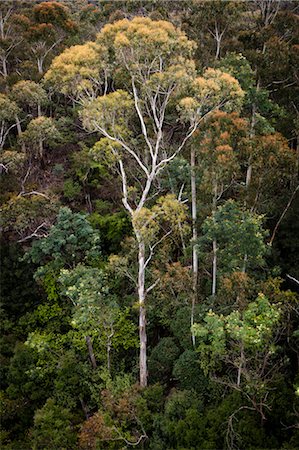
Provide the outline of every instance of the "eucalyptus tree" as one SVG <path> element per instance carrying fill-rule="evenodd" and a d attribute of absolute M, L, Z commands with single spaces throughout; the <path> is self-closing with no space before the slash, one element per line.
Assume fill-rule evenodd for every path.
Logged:
<path fill-rule="evenodd" d="M 3 148 L 9 133 L 16 125 L 16 118 L 19 113 L 19 109 L 16 103 L 12 100 L 5 94 L 0 94 L 0 150 L 4 149 Z"/>
<path fill-rule="evenodd" d="M 48 100 L 46 91 L 44 89 L 41 85 L 30 80 L 21 80 L 12 86 L 11 96 L 16 103 L 21 107 L 26 110 L 27 109 L 31 112 L 36 113 L 39 118 L 42 114 L 42 110 L 41 107 L 46 104 Z"/>
<path fill-rule="evenodd" d="M 159 242 L 146 241 L 144 230 L 149 233 L 153 213 L 146 219 L 148 212 L 147 205 L 160 193 L 156 183 L 163 169 L 179 154 L 205 117 L 228 101 L 241 98 L 243 93 L 237 81 L 229 75 L 214 69 L 207 69 L 201 76 L 197 75 L 192 55 L 195 48 L 194 42 L 188 40 L 184 33 L 166 21 L 153 21 L 147 18 L 136 17 L 131 21 L 125 19 L 105 26 L 97 36 L 96 41 L 76 48 L 67 50 L 55 59 L 44 79 L 62 91 L 69 92 L 70 86 L 83 107 L 80 114 L 84 127 L 91 132 L 96 132 L 102 135 L 99 146 L 103 151 L 110 152 L 117 164 L 121 181 L 123 204 L 131 219 L 138 248 L 138 283 L 140 350 L 140 385 L 147 386 L 146 339 L 146 296 L 156 283 L 146 288 L 146 269 Z M 168 204 L 168 213 L 172 214 L 180 208 L 178 200 L 172 199 Z M 69 57 L 72 51 L 81 53 L 82 57 L 73 61 Z M 165 234 L 171 234 L 170 228 Z"/>

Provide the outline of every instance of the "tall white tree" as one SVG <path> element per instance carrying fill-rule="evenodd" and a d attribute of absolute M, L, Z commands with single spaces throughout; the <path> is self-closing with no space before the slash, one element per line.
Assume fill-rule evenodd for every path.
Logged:
<path fill-rule="evenodd" d="M 138 283 L 140 355 L 140 386 L 147 386 L 147 371 L 146 302 L 147 294 L 156 284 L 147 287 L 146 270 L 153 256 L 156 247 L 173 229 L 172 224 L 163 236 L 151 240 L 148 236 L 157 225 L 159 216 L 167 212 L 168 217 L 178 217 L 182 212 L 179 201 L 169 199 L 158 207 L 148 207 L 159 192 L 156 185 L 160 173 L 180 152 L 196 130 L 200 122 L 209 114 L 229 101 L 241 98 L 243 93 L 237 81 L 232 77 L 217 70 L 207 69 L 201 77 L 197 76 L 192 56 L 195 46 L 193 42 L 188 40 L 185 34 L 168 22 L 135 17 L 132 21 L 124 20 L 105 26 L 98 35 L 93 47 L 94 51 L 100 48 L 101 59 L 99 63 L 103 87 L 107 79 L 107 71 L 116 91 L 102 89 L 103 94 L 96 98 L 84 100 L 81 116 L 85 128 L 90 131 L 99 132 L 103 137 L 100 148 L 109 148 L 116 161 L 121 179 L 123 203 L 131 219 L 138 248 Z M 53 64 L 46 76 L 46 80 L 59 84 L 64 65 L 60 64 L 63 54 L 54 60 Z M 76 74 L 66 67 L 69 82 L 76 79 Z M 82 79 L 83 85 L 93 83 L 89 72 L 86 80 Z M 94 64 L 94 57 L 90 63 Z M 83 64 L 87 64 L 86 58 Z"/>

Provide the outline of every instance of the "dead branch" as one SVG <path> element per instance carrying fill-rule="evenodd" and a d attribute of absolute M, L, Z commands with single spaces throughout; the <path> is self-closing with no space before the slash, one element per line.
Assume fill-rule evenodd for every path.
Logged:
<path fill-rule="evenodd" d="M 296 194 L 299 189 L 299 183 L 293 192 L 289 200 L 276 225 L 273 231 L 271 238 L 269 242 L 269 246 L 272 246 L 272 244 L 278 229 L 283 219 L 292 203 L 293 200 Z"/>
<path fill-rule="evenodd" d="M 41 233 L 38 233 L 42 228 L 47 226 L 46 222 L 44 222 L 36 228 L 33 233 L 32 233 L 24 238 L 18 240 L 17 242 L 20 243 L 24 242 L 31 239 L 35 237 L 40 238 L 49 236 L 47 235 L 49 234 L 45 231 Z"/>

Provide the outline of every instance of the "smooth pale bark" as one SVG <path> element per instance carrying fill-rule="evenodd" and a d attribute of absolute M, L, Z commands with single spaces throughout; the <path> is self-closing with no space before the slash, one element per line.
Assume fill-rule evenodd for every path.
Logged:
<path fill-rule="evenodd" d="M 38 70 L 39 74 L 43 74 L 43 58 L 37 58 L 37 62 Z"/>
<path fill-rule="evenodd" d="M 97 368 L 97 364 L 93 349 L 91 338 L 90 336 L 86 336 L 86 340 L 89 356 L 93 369 L 95 369 Z"/>
<path fill-rule="evenodd" d="M 22 134 L 22 130 L 20 121 L 18 116 L 16 116 L 16 125 L 19 139 L 20 137 L 21 139 Z M 23 141 L 21 145 L 22 147 L 22 151 L 24 152 L 26 151 L 26 147 L 24 142 Z"/>
<path fill-rule="evenodd" d="M 242 272 L 245 273 L 246 273 L 246 268 L 247 266 L 248 256 L 246 252 L 243 259 L 243 265 Z"/>
<path fill-rule="evenodd" d="M 197 207 L 196 184 L 196 175 L 195 168 L 196 162 L 195 149 L 193 145 L 191 148 L 191 198 L 192 220 L 192 281 L 192 295 L 191 318 L 191 329 L 192 343 L 195 347 L 195 336 L 192 327 L 194 323 L 194 314 L 195 306 L 197 299 L 198 275 L 198 257 L 196 249 L 197 235 Z"/>
<path fill-rule="evenodd" d="M 139 328 L 140 350 L 140 361 L 139 359 L 140 367 L 140 383 L 141 387 L 147 387 L 147 347 L 146 324 L 146 315 L 145 302 L 146 298 L 145 279 L 145 244 L 141 237 L 139 238 L 138 247 L 138 261 L 139 265 L 138 270 L 138 287 L 139 309 Z"/>
<path fill-rule="evenodd" d="M 22 130 L 19 118 L 18 117 L 18 116 L 15 117 L 16 121 L 16 125 L 19 138 L 20 136 L 21 138 Z"/>
<path fill-rule="evenodd" d="M 213 249 L 213 253 L 212 272 L 212 296 L 215 296 L 216 292 L 217 284 L 217 243 L 216 239 L 214 239 L 212 245 Z"/>
<path fill-rule="evenodd" d="M 216 42 L 216 50 L 215 59 L 217 60 L 220 58 L 221 44 L 223 36 L 226 30 L 226 26 L 222 32 L 220 32 L 219 27 L 217 21 L 215 21 L 215 26 L 214 31 L 210 30 L 209 31 L 212 35 L 214 38 Z"/>
<path fill-rule="evenodd" d="M 43 116 L 42 115 L 41 109 L 41 105 L 40 102 L 38 102 L 37 107 L 38 118 L 39 117 Z"/>
<path fill-rule="evenodd" d="M 217 242 L 215 238 L 212 243 L 213 256 L 212 267 L 212 296 L 216 296 L 217 282 Z M 213 207 L 212 209 L 213 213 L 213 217 L 216 212 L 218 196 L 217 195 L 218 191 L 218 187 L 217 180 L 214 181 L 213 194 Z"/>
<path fill-rule="evenodd" d="M 112 338 L 114 334 L 113 325 L 111 325 L 111 333 L 108 335 L 107 340 L 107 368 L 110 375 L 111 372 L 111 352 L 112 342 Z"/>
<path fill-rule="evenodd" d="M 7 62 L 6 57 L 3 57 L 2 60 L 2 74 L 4 78 L 7 78 L 8 77 Z"/>

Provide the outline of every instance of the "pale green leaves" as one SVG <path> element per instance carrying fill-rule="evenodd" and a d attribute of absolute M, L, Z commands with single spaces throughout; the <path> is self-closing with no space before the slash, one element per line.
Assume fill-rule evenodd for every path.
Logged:
<path fill-rule="evenodd" d="M 106 278 L 102 270 L 96 268 L 88 267 L 79 264 L 77 267 L 72 270 L 61 269 L 59 281 L 62 287 L 62 293 L 71 300 L 74 306 L 74 312 L 72 320 L 72 326 L 76 328 L 83 329 L 88 333 L 93 332 L 97 330 L 101 321 L 108 315 L 104 312 L 108 306 L 108 311 L 113 306 L 109 304 L 108 290 L 108 286 Z"/>
<path fill-rule="evenodd" d="M 244 209 L 232 200 L 228 200 L 224 205 L 220 206 L 214 214 L 206 219 L 202 225 L 203 233 L 202 242 L 211 242 L 217 239 L 219 266 L 222 272 L 229 273 L 235 270 L 239 271 L 243 269 L 244 259 L 244 254 L 249 267 L 255 267 L 263 263 L 263 258 L 266 253 L 266 245 L 264 241 L 267 232 L 262 228 L 263 217 Z"/>
<path fill-rule="evenodd" d="M 41 105 L 47 103 L 47 94 L 43 87 L 33 81 L 29 80 L 21 80 L 12 87 L 12 98 L 21 106 L 37 107 L 38 103 Z"/>
<path fill-rule="evenodd" d="M 53 119 L 49 117 L 40 116 L 34 119 L 32 119 L 27 128 L 22 134 L 21 139 L 23 141 L 34 149 L 39 148 L 41 142 L 44 143 L 44 142 L 51 146 L 58 142 L 60 138 L 60 134 Z"/>
<path fill-rule="evenodd" d="M 115 138 L 121 139 L 128 135 L 129 131 L 128 130 L 129 120 L 133 112 L 133 101 L 128 93 L 122 90 L 118 90 L 105 96 L 100 97 L 90 102 L 86 103 L 81 113 L 81 119 L 85 128 L 90 131 L 98 131 L 104 134 L 108 134 Z"/>
<path fill-rule="evenodd" d="M 215 314 L 211 309 L 205 317 L 202 324 L 195 324 L 193 329 L 197 339 L 200 356 L 200 364 L 207 374 L 207 372 L 216 368 L 221 360 L 225 361 L 227 358 L 232 362 L 241 350 L 250 353 L 264 350 L 264 345 L 268 345 L 281 317 L 281 309 L 279 305 L 275 304 L 271 304 L 264 294 L 260 293 L 255 301 L 248 304 L 247 308 L 242 313 L 237 309 L 227 316 Z M 269 351 L 273 354 L 276 350 L 274 344 Z"/>
<path fill-rule="evenodd" d="M 15 120 L 15 117 L 19 112 L 20 111 L 17 105 L 14 101 L 9 99 L 9 97 L 4 94 L 0 94 L 0 122 L 10 122 Z"/>
<path fill-rule="evenodd" d="M 132 222 L 137 235 L 138 235 L 146 242 L 151 243 L 155 241 L 161 229 L 168 230 L 168 233 L 180 230 L 183 233 L 188 231 L 189 229 L 186 223 L 187 217 L 187 206 L 176 199 L 174 195 L 169 194 L 159 198 L 156 204 L 151 208 L 142 208 L 134 213 Z"/>
<path fill-rule="evenodd" d="M 61 270 L 59 280 L 61 287 L 62 294 L 71 300 L 73 304 L 73 312 L 71 322 L 72 327 L 82 332 L 96 337 L 103 336 L 106 341 L 110 335 L 114 349 L 119 347 L 128 348 L 136 346 L 137 342 L 136 331 L 136 327 L 129 319 L 129 309 L 123 310 L 119 307 L 115 297 L 109 291 L 108 279 L 105 273 L 101 269 L 84 266 L 80 264 L 72 270 Z"/>

